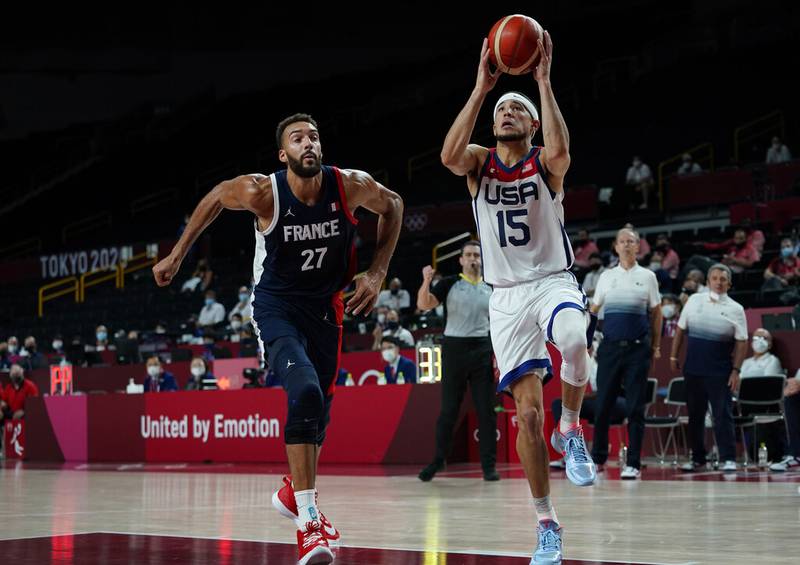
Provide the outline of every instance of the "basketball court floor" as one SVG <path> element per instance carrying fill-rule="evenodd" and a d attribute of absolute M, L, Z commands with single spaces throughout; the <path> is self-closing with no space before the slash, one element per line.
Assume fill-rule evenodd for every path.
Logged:
<path fill-rule="evenodd" d="M 282 466 L 228 465 L 36 465 L 8 461 L 0 467 L 0 555 L 5 563 L 116 564 L 290 564 L 296 561 L 294 526 L 271 507 L 270 495 L 280 484 Z M 715 472 L 688 475 L 657 465 L 644 470 L 642 481 L 619 481 L 617 468 L 607 467 L 594 487 L 576 488 L 558 470 L 551 473 L 553 495 L 564 530 L 565 564 L 779 564 L 800 562 L 800 472 L 778 474 L 751 470 L 725 475 Z M 535 541 L 535 517 L 520 466 L 501 466 L 502 482 L 484 483 L 477 465 L 453 465 L 428 484 L 416 479 L 417 467 L 323 467 L 318 482 L 321 508 L 342 533 L 342 547 L 337 550 L 336 564 L 403 565 L 528 564 Z"/>

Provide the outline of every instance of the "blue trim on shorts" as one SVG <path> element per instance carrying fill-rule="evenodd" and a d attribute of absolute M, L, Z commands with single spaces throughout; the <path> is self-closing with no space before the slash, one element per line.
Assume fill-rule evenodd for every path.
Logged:
<path fill-rule="evenodd" d="M 539 368 L 547 368 L 547 374 L 542 382 L 547 382 L 552 376 L 552 366 L 549 359 L 546 358 L 542 359 L 531 359 L 526 361 L 519 366 L 509 372 L 500 379 L 497 388 L 497 392 L 503 392 L 525 374 Z"/>
<path fill-rule="evenodd" d="M 546 332 L 547 338 L 551 343 L 555 344 L 552 334 L 552 329 L 554 320 L 557 313 L 566 308 L 572 308 L 577 309 L 584 313 L 585 307 L 577 304 L 573 302 L 562 302 L 556 306 L 551 315 L 548 323 Z"/>

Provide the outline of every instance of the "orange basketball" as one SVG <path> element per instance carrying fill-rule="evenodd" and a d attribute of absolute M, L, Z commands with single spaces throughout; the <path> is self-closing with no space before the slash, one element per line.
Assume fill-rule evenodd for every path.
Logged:
<path fill-rule="evenodd" d="M 503 72 L 514 75 L 519 75 L 529 71 L 537 64 L 540 56 L 538 45 L 539 38 L 543 36 L 543 27 L 533 19 L 519 13 L 501 18 L 496 22 L 489 33 L 488 42 L 490 59 L 493 65 Z"/>

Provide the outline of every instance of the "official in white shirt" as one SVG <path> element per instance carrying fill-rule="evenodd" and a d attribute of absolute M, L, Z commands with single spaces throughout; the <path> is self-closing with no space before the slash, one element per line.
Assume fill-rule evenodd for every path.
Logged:
<path fill-rule="evenodd" d="M 723 471 L 736 471 L 736 447 L 732 408 L 732 394 L 738 387 L 743 360 L 747 351 L 747 329 L 744 308 L 729 297 L 727 293 L 731 286 L 731 271 L 726 265 L 718 263 L 710 267 L 708 274 L 709 293 L 691 295 L 686 303 L 680 317 L 670 356 L 670 363 L 673 373 L 680 372 L 679 354 L 684 334 L 688 334 L 686 357 L 683 369 L 686 386 L 689 417 L 688 425 L 692 450 L 692 461 L 681 467 L 684 471 L 694 471 L 706 466 L 705 433 L 705 417 L 709 403 L 714 420 L 714 431 Z"/>
<path fill-rule="evenodd" d="M 660 307 L 661 300 L 656 275 L 650 270 L 638 265 L 636 259 L 639 248 L 639 235 L 632 230 L 624 228 L 617 233 L 614 249 L 619 257 L 619 265 L 600 274 L 590 310 L 596 313 L 603 309 L 603 339 L 597 353 L 597 396 L 592 456 L 596 464 L 604 464 L 608 457 L 608 433 L 612 408 L 624 385 L 628 424 L 629 444 L 626 465 L 621 474 L 622 479 L 638 479 L 641 464 L 640 457 L 645 428 L 644 413 L 648 375 L 652 359 L 660 357 L 662 318 Z"/>

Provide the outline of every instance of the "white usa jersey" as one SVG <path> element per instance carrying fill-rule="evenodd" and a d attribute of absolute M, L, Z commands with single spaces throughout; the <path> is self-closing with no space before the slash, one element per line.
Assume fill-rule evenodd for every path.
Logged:
<path fill-rule="evenodd" d="M 482 245 L 484 277 L 486 282 L 495 286 L 508 287 L 569 269 L 573 263 L 574 255 L 564 227 L 563 193 L 554 193 L 547 185 L 545 172 L 539 160 L 541 147 L 534 146 L 524 159 L 509 168 L 496 156 L 495 148 L 491 148 L 479 176 L 477 193 L 473 200 L 473 211 Z"/>

